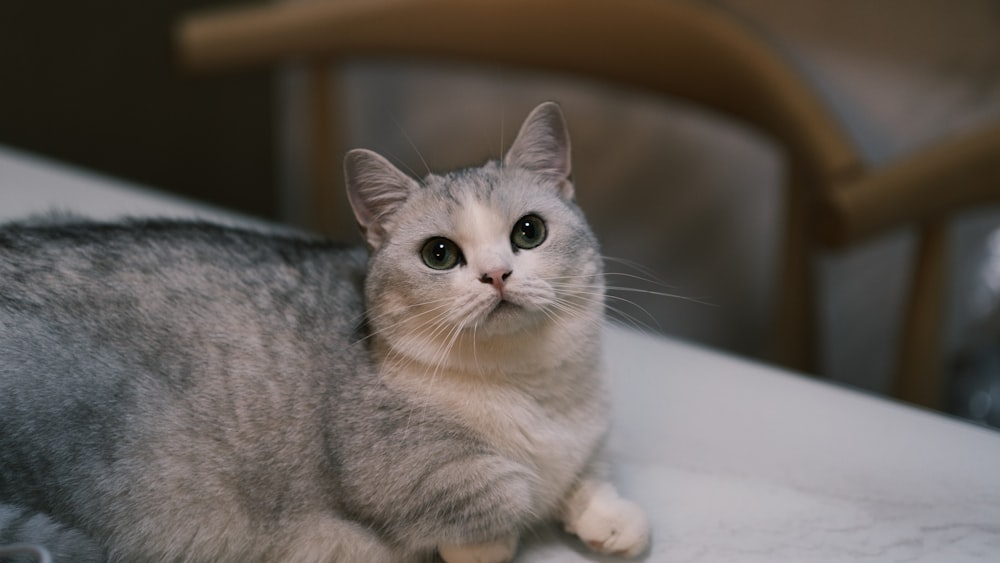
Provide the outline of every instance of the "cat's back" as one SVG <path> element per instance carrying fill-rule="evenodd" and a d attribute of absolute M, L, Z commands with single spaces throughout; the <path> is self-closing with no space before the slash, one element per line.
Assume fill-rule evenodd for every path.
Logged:
<path fill-rule="evenodd" d="M 86 367 L 87 361 L 99 361 L 102 355 L 116 356 L 118 363 L 146 364 L 166 372 L 207 371 L 210 365 L 191 371 L 190 357 L 226 360 L 225 356 L 257 358 L 266 347 L 279 351 L 290 340 L 323 347 L 324 342 L 314 342 L 318 333 L 333 346 L 344 345 L 363 319 L 364 252 L 320 239 L 277 235 L 198 222 L 136 221 L 117 223 L 68 222 L 11 224 L 0 228 L 0 359 L 8 380 L 16 375 L 18 358 L 22 372 L 33 368 L 24 362 L 33 361 L 38 369 L 57 369 L 60 357 Z"/>
<path fill-rule="evenodd" d="M 268 318 L 272 325 L 278 318 L 297 323 L 310 318 L 332 324 L 360 314 L 365 253 L 318 239 L 276 235 L 198 222 L 139 220 L 117 223 L 80 222 L 11 224 L 0 228 L 0 307 L 9 322 L 12 317 L 55 323 L 71 323 L 85 329 L 90 323 L 102 326 L 102 330 L 128 329 L 132 337 L 139 335 L 135 322 L 149 329 L 162 328 L 178 334 L 198 326 L 229 322 Z"/>
<path fill-rule="evenodd" d="M 320 239 L 272 234 L 196 221 L 134 220 L 115 223 L 37 220 L 29 222 L 0 225 L 0 293 L 7 306 L 45 301 L 49 306 L 75 297 L 79 306 L 115 295 L 122 297 L 135 293 L 153 299 L 169 291 L 174 298 L 195 299 L 205 297 L 226 299 L 244 297 L 247 293 L 266 289 L 290 292 L 311 287 L 334 292 L 330 297 L 339 298 L 339 290 L 358 290 L 363 282 L 365 256 L 363 251 Z"/>

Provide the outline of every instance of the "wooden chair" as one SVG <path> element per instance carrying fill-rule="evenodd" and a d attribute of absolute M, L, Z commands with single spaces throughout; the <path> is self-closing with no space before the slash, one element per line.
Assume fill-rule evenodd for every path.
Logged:
<path fill-rule="evenodd" d="M 916 261 L 913 267 L 894 382 L 893 395 L 906 401 L 934 408 L 942 407 L 944 382 L 940 343 L 949 265 L 948 248 L 949 219 L 957 210 L 1000 200 L 1000 123 L 994 123 L 967 134 L 946 140 L 852 181 L 839 184 L 825 194 L 816 213 L 817 221 L 817 238 L 831 248 L 844 248 L 895 228 L 911 225 L 919 230 L 919 243 Z"/>
<path fill-rule="evenodd" d="M 940 284 L 944 272 L 943 213 L 1000 189 L 1000 183 L 984 180 L 998 169 L 985 154 L 998 147 L 995 132 L 942 148 L 874 174 L 867 169 L 858 151 L 820 98 L 773 49 L 718 10 L 699 3 L 658 0 L 358 0 L 279 2 L 192 16 L 177 24 L 176 39 L 182 63 L 191 70 L 209 70 L 270 65 L 293 59 L 308 61 L 311 161 L 313 228 L 337 236 L 354 228 L 340 185 L 340 164 L 329 156 L 338 153 L 331 66 L 356 57 L 399 57 L 454 60 L 576 74 L 698 103 L 763 130 L 785 150 L 787 163 L 786 210 L 773 360 L 797 370 L 815 372 L 814 256 L 819 248 L 840 248 L 888 228 L 917 221 L 926 224 L 898 379 L 901 398 L 934 405 L 938 397 L 931 392 L 941 381 L 930 376 L 928 340 L 933 340 L 938 325 Z M 959 196 L 952 181 L 957 170 L 969 170 L 968 177 L 968 197 Z M 912 201 L 915 194 L 934 194 L 933 204 Z"/>

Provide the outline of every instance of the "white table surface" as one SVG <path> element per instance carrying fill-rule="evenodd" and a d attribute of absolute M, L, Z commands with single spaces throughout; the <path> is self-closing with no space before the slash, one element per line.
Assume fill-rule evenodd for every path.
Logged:
<path fill-rule="evenodd" d="M 912 561 L 940 563 L 1000 560 L 1000 433 L 858 393 L 676 341 L 609 326 L 606 345 L 607 362 L 613 378 L 615 425 L 609 444 L 621 490 L 647 507 L 655 532 L 647 562 L 769 562 Z M 104 219 L 121 215 L 198 216 L 238 222 L 241 217 L 0 147 L 0 221 L 57 208 Z M 518 562 L 557 563 L 615 560 L 592 556 L 568 538 L 543 536 L 523 549 Z"/>

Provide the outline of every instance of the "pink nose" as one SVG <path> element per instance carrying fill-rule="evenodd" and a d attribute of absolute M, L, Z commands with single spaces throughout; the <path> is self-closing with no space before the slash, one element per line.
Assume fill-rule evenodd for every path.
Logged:
<path fill-rule="evenodd" d="M 483 274 L 479 279 L 482 283 L 490 284 L 494 286 L 497 290 L 502 292 L 505 281 L 509 278 L 513 271 L 506 271 L 501 269 L 497 269 Z"/>

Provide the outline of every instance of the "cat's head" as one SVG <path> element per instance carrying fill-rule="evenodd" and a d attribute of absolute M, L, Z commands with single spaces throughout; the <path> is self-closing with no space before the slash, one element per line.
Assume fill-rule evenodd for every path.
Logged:
<path fill-rule="evenodd" d="M 440 175 L 430 174 L 418 183 L 380 156 L 367 150 L 350 150 L 345 160 L 348 195 L 371 255 L 366 291 L 372 329 L 399 353 L 431 364 L 446 361 L 441 356 L 458 356 L 471 345 L 479 359 L 490 352 L 523 345 L 522 339 L 546 338 L 561 331 L 565 336 L 595 332 L 603 316 L 603 273 L 597 242 L 574 200 L 568 133 L 558 104 L 545 102 L 527 117 L 504 160 Z"/>

